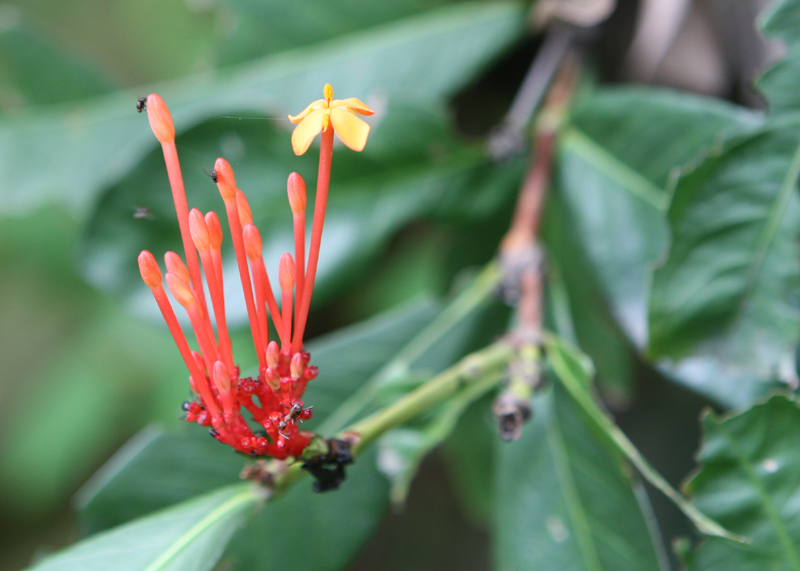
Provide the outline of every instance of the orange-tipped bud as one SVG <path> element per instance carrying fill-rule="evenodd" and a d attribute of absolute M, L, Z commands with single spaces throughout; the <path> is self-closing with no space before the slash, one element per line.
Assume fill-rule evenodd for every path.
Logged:
<path fill-rule="evenodd" d="M 205 216 L 205 220 L 209 235 L 211 248 L 216 250 L 220 249 L 222 243 L 223 237 L 221 225 L 218 217 L 216 213 L 210 210 Z"/>
<path fill-rule="evenodd" d="M 168 288 L 177 302 L 185 308 L 190 308 L 196 301 L 193 294 L 186 283 L 182 281 L 180 277 L 175 274 L 167 272 L 166 277 L 166 282 Z"/>
<path fill-rule="evenodd" d="M 244 226 L 253 222 L 251 210 L 246 197 L 242 190 L 236 189 L 236 201 L 241 225 Z"/>
<path fill-rule="evenodd" d="M 305 367 L 305 363 L 303 357 L 301 353 L 295 353 L 291 360 L 290 369 L 290 375 L 293 380 L 298 380 L 303 374 Z"/>
<path fill-rule="evenodd" d="M 173 121 L 169 110 L 162 98 L 157 94 L 152 94 L 147 97 L 146 109 L 150 125 L 153 132 L 157 139 L 162 143 L 174 141 L 175 137 L 175 133 Z"/>
<path fill-rule="evenodd" d="M 297 215 L 305 212 L 307 204 L 307 195 L 305 182 L 301 176 L 298 173 L 294 172 L 289 175 L 287 183 L 287 190 L 290 206 L 293 214 Z"/>
<path fill-rule="evenodd" d="M 187 286 L 190 284 L 190 279 L 188 269 L 178 254 L 174 252 L 170 251 L 165 254 L 165 261 L 167 272 L 174 274 L 178 278 Z"/>
<path fill-rule="evenodd" d="M 206 224 L 205 219 L 200 211 L 195 208 L 190 211 L 189 216 L 189 227 L 191 236 L 196 248 L 200 251 L 207 251 L 210 247 L 210 238 L 208 228 Z"/>
<path fill-rule="evenodd" d="M 249 260 L 253 261 L 259 259 L 262 255 L 262 240 L 258 230 L 252 223 L 245 225 L 243 232 L 243 239 L 244 241 L 246 254 Z"/>
<path fill-rule="evenodd" d="M 232 169 L 227 161 L 222 158 L 218 158 L 215 163 L 215 170 L 217 177 L 217 184 L 222 198 L 226 201 L 235 199 L 236 187 L 235 177 Z"/>
<path fill-rule="evenodd" d="M 285 253 L 280 257 L 279 268 L 279 283 L 282 290 L 290 290 L 294 287 L 296 278 L 296 268 L 295 263 L 292 257 L 289 253 Z"/>
<path fill-rule="evenodd" d="M 148 287 L 152 289 L 158 288 L 162 282 L 162 274 L 154 257 L 149 251 L 144 250 L 140 254 L 138 258 L 139 267 L 142 278 Z"/>
<path fill-rule="evenodd" d="M 280 349 L 278 343 L 275 341 L 271 341 L 268 345 L 266 355 L 267 365 L 272 369 L 276 369 L 279 365 Z"/>
<path fill-rule="evenodd" d="M 217 361 L 213 367 L 213 380 L 218 389 L 222 393 L 227 393 L 230 389 L 230 379 L 224 364 L 220 361 Z"/>

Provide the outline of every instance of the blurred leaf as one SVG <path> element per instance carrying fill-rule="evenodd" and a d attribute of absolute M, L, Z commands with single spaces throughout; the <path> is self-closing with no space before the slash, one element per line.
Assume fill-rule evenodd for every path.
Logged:
<path fill-rule="evenodd" d="M 627 88 L 599 90 L 584 98 L 575 111 L 570 125 L 560 140 L 556 180 L 576 233 L 608 298 L 613 312 L 632 341 L 641 348 L 647 343 L 647 267 L 661 255 L 666 247 L 668 235 L 664 212 L 669 199 L 665 189 L 680 167 L 710 148 L 725 135 L 753 126 L 760 120 L 758 115 L 727 104 L 690 95 L 662 91 Z"/>
<path fill-rule="evenodd" d="M 491 413 L 491 404 L 493 399 L 490 395 L 473 403 L 460 417 L 457 425 L 443 447 L 448 464 L 450 480 L 465 511 L 475 523 L 488 527 L 492 516 L 494 507 L 494 493 L 493 484 L 494 480 L 497 432 L 496 422 Z"/>
<path fill-rule="evenodd" d="M 490 382 L 475 384 L 448 401 L 420 420 L 395 429 L 386 434 L 378 443 L 378 467 L 389 479 L 391 483 L 390 499 L 395 506 L 404 504 L 408 495 L 410 486 L 424 457 L 434 448 L 441 444 L 454 430 L 459 420 L 469 405 L 497 386 L 497 379 L 490 379 Z"/>
<path fill-rule="evenodd" d="M 428 10 L 435 6 L 450 3 L 446 0 L 399 0 L 377 3 L 370 0 L 339 0 L 334 3 L 323 0 L 307 0 L 303 3 L 287 2 L 280 0 L 222 0 L 219 7 L 222 24 L 218 39 L 217 57 L 220 65 L 229 65 L 291 48 L 327 40 L 334 37 L 352 33 Z"/>
<path fill-rule="evenodd" d="M 535 399 L 533 419 L 518 442 L 498 443 L 498 465 L 496 482 L 495 561 L 497 568 L 509 571 L 535 569 L 575 569 L 620 571 L 628 569 L 638 571 L 665 569 L 650 534 L 655 523 L 644 515 L 633 491 L 628 469 L 620 455 L 610 448 L 607 439 L 601 436 L 558 384 L 553 384 Z"/>
<path fill-rule="evenodd" d="M 800 44 L 798 32 L 800 28 L 800 2 L 796 0 L 774 0 L 760 16 L 762 33 L 769 38 L 773 38 L 783 43 L 784 56 L 768 68 L 759 79 L 756 85 L 768 101 L 770 113 L 773 117 L 783 113 L 797 112 L 800 108 L 800 99 L 797 95 L 798 77 L 800 77 Z"/>
<path fill-rule="evenodd" d="M 0 69 L 5 70 L 9 83 L 3 86 L 4 91 L 13 88 L 18 92 L 19 100 L 7 106 L 12 108 L 26 104 L 39 105 L 70 101 L 111 92 L 112 83 L 97 70 L 85 63 L 71 56 L 58 46 L 51 45 L 47 39 L 36 34 L 26 27 L 18 26 L 10 29 L 0 30 Z M 6 106 L 0 103 L 0 110 Z"/>
<path fill-rule="evenodd" d="M 222 115 L 265 114 L 274 118 L 298 111 L 320 94 L 321 86 L 326 80 L 336 86 L 337 92 L 345 96 L 357 94 L 380 111 L 387 101 L 392 104 L 441 106 L 443 100 L 468 81 L 476 71 L 517 38 L 524 22 L 518 4 L 500 3 L 482 4 L 462 4 L 333 41 L 272 56 L 228 71 L 189 77 L 158 86 L 158 91 L 170 105 L 179 134 L 199 124 Z M 7 213 L 31 208 L 45 200 L 56 199 L 77 214 L 84 214 L 101 188 L 117 180 L 140 161 L 143 155 L 158 146 L 143 118 L 133 111 L 137 94 L 130 92 L 93 100 L 89 105 L 53 109 L 6 122 L 0 127 L 0 178 L 16 182 L 0 194 Z"/>
<path fill-rule="evenodd" d="M 782 396 L 775 396 L 766 402 L 734 416 L 721 418 L 709 412 L 703 419 L 705 440 L 699 456 L 701 469 L 687 485 L 687 490 L 694 495 L 696 505 L 728 528 L 751 539 L 751 545 L 742 545 L 716 538 L 707 538 L 687 560 L 689 571 L 792 570 L 800 569 L 800 510 L 797 499 L 800 486 L 800 457 L 796 436 L 800 430 L 800 409 L 795 401 Z"/>
<path fill-rule="evenodd" d="M 665 264 L 654 273 L 650 312 L 650 356 L 682 359 L 675 370 L 693 386 L 727 404 L 744 405 L 770 387 L 761 381 L 774 380 L 793 372 L 795 347 L 800 339 L 800 326 L 797 293 L 800 282 L 800 251 L 796 245 L 800 236 L 800 202 L 795 191 L 800 170 L 800 147 L 797 122 L 770 127 L 729 141 L 722 150 L 679 180 L 668 215 L 674 239 Z"/>
<path fill-rule="evenodd" d="M 187 502 L 83 541 L 44 560 L 30 569 L 38 571 L 105 571 L 109 569 L 137 571 L 147 570 L 204 571 L 212 568 L 222 553 L 231 536 L 264 498 L 262 492 L 250 484 L 238 484 Z"/>

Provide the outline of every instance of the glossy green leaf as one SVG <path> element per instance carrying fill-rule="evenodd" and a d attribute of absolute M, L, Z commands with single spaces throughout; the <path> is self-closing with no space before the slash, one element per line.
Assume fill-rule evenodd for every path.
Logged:
<path fill-rule="evenodd" d="M 787 571 L 800 569 L 800 453 L 797 446 L 797 435 L 800 430 L 800 408 L 793 398 L 775 397 L 742 413 L 723 418 L 709 412 L 703 419 L 705 438 L 699 457 L 700 470 L 687 485 L 687 489 L 694 497 L 696 505 L 728 528 L 751 539 L 752 544 L 742 545 L 715 538 L 706 539 L 688 558 L 688 570 L 693 571 Z"/>
<path fill-rule="evenodd" d="M 92 537 L 52 556 L 32 567 L 30 571 L 104 571 L 111 569 L 122 571 L 203 571 L 212 569 L 235 531 L 265 499 L 262 491 L 250 484 L 236 484 Z"/>
<path fill-rule="evenodd" d="M 682 166 L 713 146 L 723 135 L 752 126 L 760 120 L 757 115 L 733 106 L 695 96 L 664 91 L 626 88 L 622 89 L 599 90 L 586 97 L 576 110 L 569 126 L 560 140 L 556 181 L 575 231 L 608 298 L 613 312 L 633 342 L 640 348 L 647 343 L 647 293 L 649 265 L 662 255 L 667 244 L 668 230 L 664 213 L 669 197 L 665 189 Z"/>
<path fill-rule="evenodd" d="M 381 111 L 388 104 L 441 106 L 445 98 L 467 82 L 475 72 L 518 37 L 524 21 L 517 3 L 461 4 L 318 45 L 281 53 L 222 73 L 191 76 L 154 87 L 170 105 L 180 141 L 180 134 L 206 121 L 223 116 L 251 116 L 255 113 L 277 119 L 299 111 L 320 95 L 323 83 L 331 82 L 341 96 L 358 96 Z M 97 99 L 80 107 L 58 108 L 4 122 L 0 127 L 0 178 L 16 182 L 0 192 L 6 212 L 19 212 L 53 198 L 80 215 L 85 213 L 101 188 L 119 179 L 157 145 L 144 118 L 135 112 L 136 93 L 130 92 Z"/>
<path fill-rule="evenodd" d="M 654 523 L 642 510 L 638 502 L 629 470 L 621 457 L 597 431 L 559 385 L 553 385 L 535 398 L 533 418 L 518 442 L 498 443 L 498 463 L 495 491 L 496 502 L 494 559 L 496 568 L 509 571 L 536 569 L 578 569 L 590 571 L 644 571 L 666 569 L 661 562 L 660 547 L 656 547 L 651 536 Z"/>
<path fill-rule="evenodd" d="M 799 123 L 773 126 L 729 141 L 721 152 L 711 157 L 678 181 L 668 215 L 674 240 L 664 265 L 654 273 L 650 312 L 650 355 L 655 358 L 666 357 L 682 360 L 675 370 L 691 384 L 728 404 L 746 404 L 768 387 L 762 382 L 792 375 L 795 347 L 800 339 L 799 307 L 796 293 L 800 283 L 800 202 L 796 191 L 800 167 Z"/>

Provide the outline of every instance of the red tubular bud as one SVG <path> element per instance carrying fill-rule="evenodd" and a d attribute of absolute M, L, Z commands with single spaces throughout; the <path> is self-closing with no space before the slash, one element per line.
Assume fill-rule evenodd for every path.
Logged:
<path fill-rule="evenodd" d="M 245 226 L 253 222 L 251 209 L 245 195 L 242 190 L 236 189 L 236 201 L 241 225 Z"/>
<path fill-rule="evenodd" d="M 223 237 L 220 221 L 216 213 L 210 210 L 205 216 L 205 220 L 209 235 L 211 248 L 216 250 L 220 249 Z"/>
<path fill-rule="evenodd" d="M 287 190 L 290 206 L 293 214 L 297 215 L 305 212 L 307 204 L 307 195 L 305 182 L 301 176 L 298 173 L 294 172 L 289 175 L 287 183 Z"/>
<path fill-rule="evenodd" d="M 228 162 L 222 158 L 218 158 L 215 163 L 215 170 L 217 177 L 217 184 L 222 198 L 226 201 L 235 199 L 236 191 L 236 183 L 233 171 Z"/>
<path fill-rule="evenodd" d="M 292 358 L 290 366 L 290 375 L 293 380 L 299 380 L 303 374 L 305 366 L 301 353 L 296 353 Z"/>
<path fill-rule="evenodd" d="M 138 261 L 140 272 L 144 281 L 149 288 L 154 289 L 158 288 L 162 283 L 162 274 L 154 257 L 149 251 L 143 250 L 138 257 Z"/>
<path fill-rule="evenodd" d="M 222 393 L 227 393 L 230 389 L 230 380 L 225 365 L 220 361 L 216 361 L 213 368 L 213 380 L 218 389 Z"/>
<path fill-rule="evenodd" d="M 205 366 L 205 362 L 202 356 L 199 352 L 196 351 L 192 351 L 192 356 L 194 359 L 197 365 L 201 371 L 206 372 Z M 198 379 L 199 382 L 202 379 Z"/>
<path fill-rule="evenodd" d="M 268 366 L 272 369 L 277 369 L 279 365 L 280 348 L 276 341 L 271 341 L 268 345 L 266 355 L 267 362 Z"/>
<path fill-rule="evenodd" d="M 185 308 L 190 308 L 196 301 L 194 296 L 187 284 L 176 275 L 168 272 L 166 275 L 166 282 L 168 288 L 177 302 Z"/>
<path fill-rule="evenodd" d="M 151 128 L 159 142 L 164 143 L 174 141 L 175 135 L 174 125 L 171 115 L 167 106 L 161 97 L 157 94 L 152 94 L 147 97 L 146 109 Z"/>
<path fill-rule="evenodd" d="M 165 263 L 167 268 L 167 272 L 172 274 L 183 282 L 188 286 L 190 283 L 189 273 L 187 268 L 178 254 L 170 251 L 165 254 Z"/>
<path fill-rule="evenodd" d="M 245 246 L 246 255 L 251 261 L 259 259 L 262 255 L 262 242 L 259 231 L 257 229 L 253 224 L 248 224 L 244 227 L 243 234 L 243 238 Z"/>
<path fill-rule="evenodd" d="M 280 257 L 279 268 L 279 283 L 282 290 L 291 291 L 294 286 L 296 277 L 296 269 L 294 261 L 292 257 L 289 253 L 285 253 Z"/>
<path fill-rule="evenodd" d="M 201 212 L 197 208 L 190 210 L 189 217 L 189 227 L 191 236 L 197 250 L 202 252 L 207 251 L 210 247 L 210 238 L 209 231 L 204 218 Z"/>

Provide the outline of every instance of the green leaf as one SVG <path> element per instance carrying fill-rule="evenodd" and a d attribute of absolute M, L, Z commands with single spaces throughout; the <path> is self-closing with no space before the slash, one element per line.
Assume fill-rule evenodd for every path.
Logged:
<path fill-rule="evenodd" d="M 121 571 L 204 571 L 213 567 L 236 529 L 244 523 L 255 507 L 265 501 L 263 491 L 250 484 L 236 484 L 87 539 L 35 565 L 30 571 L 83 571 L 115 569 Z"/>
<path fill-rule="evenodd" d="M 569 126 L 560 140 L 556 181 L 575 231 L 608 298 L 614 314 L 632 341 L 641 348 L 647 343 L 647 293 L 649 265 L 662 254 L 667 245 L 668 231 L 664 213 L 668 201 L 667 186 L 679 168 L 713 146 L 723 135 L 751 127 L 759 121 L 759 116 L 733 106 L 695 96 L 664 91 L 626 88 L 597 90 L 579 104 Z"/>
<path fill-rule="evenodd" d="M 704 443 L 699 455 L 700 470 L 687 485 L 687 490 L 694 496 L 696 505 L 728 528 L 751 539 L 752 544 L 742 545 L 715 538 L 706 539 L 688 558 L 688 570 L 693 571 L 800 570 L 800 510 L 798 506 L 798 490 L 800 486 L 800 453 L 797 446 L 797 435 L 800 430 L 800 408 L 793 398 L 774 396 L 767 401 L 737 415 L 721 418 L 710 412 L 703 419 Z"/>
<path fill-rule="evenodd" d="M 797 95 L 798 81 L 800 74 L 800 43 L 798 33 L 800 29 L 800 2 L 796 0 L 775 0 L 760 16 L 762 33 L 766 36 L 782 42 L 785 52 L 783 57 L 764 72 L 757 82 L 757 87 L 764 95 L 768 102 L 771 116 L 800 111 L 800 99 Z"/>
<path fill-rule="evenodd" d="M 179 134 L 219 116 L 250 116 L 255 112 L 275 119 L 300 110 L 320 94 L 321 85 L 328 80 L 342 96 L 357 95 L 376 106 L 380 104 L 438 107 L 498 53 L 515 40 L 522 31 L 524 19 L 519 4 L 502 2 L 487 4 L 462 4 L 310 47 L 284 52 L 223 72 L 192 76 L 156 86 L 169 105 Z M 16 183 L 0 191 L 5 213 L 19 212 L 54 198 L 75 213 L 84 214 L 101 188 L 119 179 L 158 145 L 145 122 L 133 109 L 137 94 L 128 92 L 94 100 L 83 106 L 56 108 L 0 124 L 0 176 Z"/>
<path fill-rule="evenodd" d="M 676 368 L 677 374 L 702 391 L 727 404 L 746 404 L 770 387 L 764 381 L 777 379 L 794 370 L 794 349 L 800 339 L 800 325 L 796 292 L 800 284 L 800 251 L 796 245 L 800 234 L 800 204 L 796 192 L 800 166 L 799 122 L 770 126 L 752 134 L 733 138 L 721 150 L 678 181 L 668 215 L 674 240 L 664 265 L 654 272 L 650 311 L 650 356 L 683 359 Z"/>
<path fill-rule="evenodd" d="M 590 571 L 640 571 L 666 569 L 651 536 L 653 522 L 643 513 L 633 489 L 629 471 L 619 454 L 608 446 L 608 440 L 601 436 L 558 384 L 540 393 L 535 400 L 533 419 L 518 442 L 498 444 L 498 466 L 495 486 L 496 508 L 494 548 L 496 568 L 511 571 L 535 569 L 580 569 Z"/>

